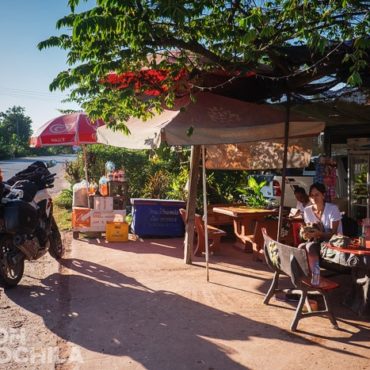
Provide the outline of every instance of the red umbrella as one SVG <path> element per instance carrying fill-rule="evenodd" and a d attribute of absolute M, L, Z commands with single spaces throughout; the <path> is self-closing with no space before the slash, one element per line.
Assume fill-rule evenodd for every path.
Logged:
<path fill-rule="evenodd" d="M 85 144 L 91 144 L 96 143 L 96 131 L 98 127 L 104 125 L 103 120 L 91 121 L 85 113 L 76 113 L 66 114 L 50 120 L 40 127 L 33 135 L 30 139 L 30 146 L 33 147 L 38 148 L 46 146 L 59 146 L 63 145 L 74 146 L 82 146 L 84 152 L 85 162 L 85 174 L 86 180 L 88 180 L 87 173 L 86 151 Z"/>
<path fill-rule="evenodd" d="M 103 120 L 91 121 L 85 113 L 72 113 L 70 114 L 62 115 L 47 122 L 36 131 L 30 139 L 30 147 L 36 147 L 66 145 L 76 146 L 86 144 L 96 143 L 96 128 L 104 124 Z"/>

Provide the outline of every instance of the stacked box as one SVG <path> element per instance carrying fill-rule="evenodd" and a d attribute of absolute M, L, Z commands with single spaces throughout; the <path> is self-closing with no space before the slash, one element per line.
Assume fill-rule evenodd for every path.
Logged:
<path fill-rule="evenodd" d="M 128 186 L 127 182 L 113 181 L 109 181 L 108 184 L 108 192 L 109 196 L 127 196 L 128 190 Z"/>
<path fill-rule="evenodd" d="M 126 211 L 124 210 L 103 211 L 87 208 L 78 207 L 74 207 L 72 213 L 72 223 L 73 231 L 86 232 L 105 232 L 107 222 L 124 222 L 126 215 Z"/>
<path fill-rule="evenodd" d="M 125 196 L 114 196 L 113 199 L 113 209 L 115 210 L 126 209 L 127 203 L 127 197 Z"/>
<path fill-rule="evenodd" d="M 114 222 L 108 221 L 106 224 L 106 240 L 109 242 L 123 242 L 128 241 L 128 224 L 125 222 Z"/>
<path fill-rule="evenodd" d="M 113 209 L 113 197 L 110 197 L 94 196 L 94 208 L 95 210 L 106 211 L 112 211 Z"/>

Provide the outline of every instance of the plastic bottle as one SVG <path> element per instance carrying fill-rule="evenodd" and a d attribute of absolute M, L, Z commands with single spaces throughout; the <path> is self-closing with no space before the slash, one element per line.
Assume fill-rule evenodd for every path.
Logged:
<path fill-rule="evenodd" d="M 89 195 L 93 195 L 95 194 L 95 190 L 93 184 L 93 182 L 90 182 L 88 188 L 88 195 L 91 196 Z"/>
<path fill-rule="evenodd" d="M 320 283 L 320 268 L 318 260 L 314 265 L 312 273 L 311 284 L 314 286 L 318 286 Z"/>
<path fill-rule="evenodd" d="M 102 196 L 108 196 L 108 187 L 107 178 L 104 176 L 102 176 L 99 181 L 99 186 L 100 192 Z"/>
<path fill-rule="evenodd" d="M 105 165 L 106 173 L 112 172 L 112 174 L 115 170 L 115 164 L 111 161 L 107 161 Z"/>

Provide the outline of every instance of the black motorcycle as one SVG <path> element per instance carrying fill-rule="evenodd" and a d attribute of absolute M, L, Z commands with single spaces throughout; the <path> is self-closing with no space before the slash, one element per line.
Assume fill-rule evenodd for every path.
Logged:
<path fill-rule="evenodd" d="M 24 272 L 24 260 L 37 260 L 49 251 L 50 255 L 56 259 L 62 258 L 63 250 L 63 245 L 58 227 L 53 216 L 53 205 L 51 197 L 47 189 L 53 187 L 55 174 L 51 174 L 45 162 L 37 161 L 5 182 L 0 183 L 0 282 L 6 287 L 14 287 L 20 282 Z"/>

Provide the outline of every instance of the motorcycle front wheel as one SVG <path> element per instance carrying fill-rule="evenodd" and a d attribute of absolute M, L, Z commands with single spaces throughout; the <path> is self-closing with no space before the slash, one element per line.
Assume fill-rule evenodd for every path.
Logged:
<path fill-rule="evenodd" d="M 51 228 L 50 241 L 49 254 L 54 258 L 57 260 L 61 258 L 64 252 L 64 248 L 60 233 L 57 225 L 53 216 L 51 216 Z"/>
<path fill-rule="evenodd" d="M 13 262 L 13 257 L 16 257 L 20 253 L 17 248 L 13 244 L 13 238 L 7 235 L 0 238 L 0 284 L 7 288 L 11 288 L 17 286 L 19 282 L 23 276 L 24 270 L 24 258 L 18 259 L 16 263 Z"/>

